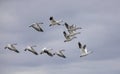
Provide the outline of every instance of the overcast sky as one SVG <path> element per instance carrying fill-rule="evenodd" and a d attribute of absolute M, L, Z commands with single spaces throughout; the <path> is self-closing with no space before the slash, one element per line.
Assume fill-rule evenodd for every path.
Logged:
<path fill-rule="evenodd" d="M 120 0 L 0 0 L 0 74 L 74 74 L 72 73 L 79 74 L 120 74 Z M 71 42 L 65 43 L 64 42 L 65 39 L 62 32 L 67 30 L 64 26 L 59 26 L 49 27 L 49 17 L 51 16 L 55 16 L 53 17 L 57 20 L 61 19 L 69 24 L 75 24 L 78 26 L 84 28 L 80 30 L 77 30 L 81 32 L 81 35 L 77 35 L 77 39 L 72 40 Z M 51 57 L 50 57 L 46 55 L 39 55 L 37 56 L 31 53 L 27 52 L 24 51 L 24 48 L 29 45 L 38 45 L 35 48 L 38 53 L 40 53 L 41 49 L 45 47 L 49 48 L 53 48 L 56 51 L 60 49 L 65 49 L 66 51 L 64 52 L 67 57 L 66 59 L 61 58 L 57 56 Z M 85 57 L 81 58 L 80 57 L 80 51 L 77 44 L 79 42 L 80 42 L 87 45 L 88 50 L 93 51 L 93 53 Z M 28 27 L 32 24 L 36 22 L 43 22 L 44 24 L 40 26 L 44 29 L 43 33 L 35 31 L 34 29 Z M 3 47 L 9 43 L 17 43 L 16 47 L 20 52 L 19 54 L 9 50 L 5 49 Z"/>

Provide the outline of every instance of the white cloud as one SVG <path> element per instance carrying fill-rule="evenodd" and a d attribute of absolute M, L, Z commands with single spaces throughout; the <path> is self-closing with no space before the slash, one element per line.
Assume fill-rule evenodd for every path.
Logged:
<path fill-rule="evenodd" d="M 79 73 L 89 74 L 87 73 L 94 74 L 105 73 L 114 74 L 114 72 L 119 72 L 119 64 L 120 60 L 115 58 L 119 58 L 119 46 L 120 35 L 119 34 L 119 15 L 120 17 L 119 11 L 120 13 L 119 6 L 119 1 L 105 0 L 107 1 L 93 0 L 89 0 L 85 1 L 75 0 L 77 1 L 71 0 L 72 1 L 67 0 L 63 1 L 64 0 L 58 1 L 55 0 L 51 1 L 44 0 L 28 1 L 22 1 L 24 0 L 18 1 L 13 0 L 11 1 L 2 1 L 0 8 L 2 9 L 0 16 L 0 49 L 2 49 L 0 53 L 0 65 L 1 65 L 0 69 L 0 73 L 3 74 L 28 74 L 26 73 L 33 74 L 33 73 L 40 74 L 49 74 L 58 73 L 56 74 L 63 73 L 61 74 L 70 73 L 74 73 L 81 74 Z M 64 37 L 62 32 L 66 29 L 58 26 L 54 27 L 49 27 L 49 17 L 54 15 L 55 19 L 62 19 L 70 24 L 75 24 L 83 28 L 83 30 L 80 30 L 81 34 L 77 36 L 78 38 L 68 43 L 63 42 L 65 38 Z M 68 58 L 67 59 L 63 59 L 56 56 L 52 58 L 48 56 L 44 55 L 42 55 L 36 56 L 31 53 L 22 51 L 28 45 L 37 45 L 36 50 L 36 51 L 40 52 L 40 50 L 44 47 L 53 48 L 56 50 L 62 49 L 62 48 L 66 50 L 65 53 Z M 84 58 L 80 58 L 79 56 L 80 54 L 77 43 L 80 40 L 83 44 L 87 44 L 89 50 L 93 50 L 95 52 L 94 53 Z M 39 33 L 34 30 L 29 28 L 28 26 L 34 22 L 41 22 L 45 23 L 41 26 L 44 28 L 45 32 L 43 33 Z M 17 42 L 18 43 L 17 47 L 20 51 L 21 53 L 19 54 L 12 52 L 9 50 L 4 50 L 3 47 L 8 43 L 15 43 Z M 6 70 L 7 68 L 8 72 Z"/>
<path fill-rule="evenodd" d="M 60 65 L 58 64 L 54 64 L 50 65 L 52 64 L 47 65 L 49 64 L 45 65 L 36 67 L 15 67 L 15 68 L 13 67 L 7 68 L 9 73 L 12 74 L 17 74 L 15 73 L 20 74 L 29 74 L 27 73 L 31 74 L 35 73 L 36 74 L 41 74 L 39 73 L 46 74 L 51 74 L 55 73 L 59 74 L 63 73 L 62 74 L 70 73 L 74 73 L 78 74 L 80 73 L 89 74 L 87 73 L 91 74 L 95 74 L 98 73 L 96 74 L 106 73 L 113 74 L 115 71 L 115 73 L 119 73 L 119 69 L 120 69 L 119 65 L 120 59 L 116 59 L 112 60 L 108 60 L 94 61 L 88 61 L 86 60 L 77 62 L 73 62 L 65 64 Z"/>

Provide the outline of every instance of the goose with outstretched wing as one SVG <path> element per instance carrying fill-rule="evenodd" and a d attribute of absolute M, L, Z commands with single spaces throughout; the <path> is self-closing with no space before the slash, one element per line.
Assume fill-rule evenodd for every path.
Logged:
<path fill-rule="evenodd" d="M 74 37 L 69 35 L 64 31 L 63 30 L 63 34 L 66 39 L 65 41 L 64 39 L 64 42 L 68 42 L 78 37 Z"/>
<path fill-rule="evenodd" d="M 17 53 L 18 53 L 20 52 L 16 49 L 15 45 L 18 45 L 15 43 L 13 44 L 7 44 L 4 48 L 4 49 L 8 49 Z"/>
<path fill-rule="evenodd" d="M 41 52 L 40 53 L 40 54 L 44 54 L 44 53 L 48 55 L 49 56 L 53 57 L 54 55 L 55 54 L 50 51 L 54 49 L 51 49 L 43 48 Z"/>
<path fill-rule="evenodd" d="M 56 21 L 53 17 L 52 15 L 49 19 L 50 21 L 50 25 L 48 26 L 60 25 L 62 25 L 60 23 L 64 21 L 60 20 Z"/>
<path fill-rule="evenodd" d="M 27 46 L 24 51 L 29 51 L 36 55 L 38 55 L 38 54 L 33 47 L 37 47 L 35 45 L 33 46 Z"/>
<path fill-rule="evenodd" d="M 28 27 L 30 27 L 34 28 L 36 31 L 40 32 L 44 32 L 44 31 L 41 27 L 40 25 L 44 23 L 33 23 L 33 24 Z"/>
<path fill-rule="evenodd" d="M 56 55 L 63 58 L 67 58 L 66 57 L 63 53 L 63 51 L 66 51 L 62 49 L 63 50 L 58 50 L 60 51 L 53 53 Z"/>
<path fill-rule="evenodd" d="M 65 22 L 65 24 L 64 24 L 67 30 L 70 31 L 75 31 L 79 29 L 83 29 L 80 27 L 75 26 L 77 25 L 69 25 L 69 24 Z"/>
<path fill-rule="evenodd" d="M 79 41 L 78 44 L 78 45 L 80 49 L 81 54 L 80 57 L 82 57 L 87 56 L 87 55 L 92 53 L 92 51 L 89 51 L 89 53 L 86 47 L 86 45 L 82 45 Z"/>

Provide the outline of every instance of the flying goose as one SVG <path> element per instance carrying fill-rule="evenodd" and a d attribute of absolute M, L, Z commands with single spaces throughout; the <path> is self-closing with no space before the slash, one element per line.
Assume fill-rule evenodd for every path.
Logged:
<path fill-rule="evenodd" d="M 15 43 L 13 44 L 7 44 L 4 48 L 4 49 L 8 49 L 17 53 L 19 53 L 19 52 L 14 45 L 18 45 Z"/>
<path fill-rule="evenodd" d="M 48 26 L 60 25 L 62 25 L 59 23 L 64 22 L 62 20 L 56 21 L 53 17 L 52 15 L 49 19 L 50 21 L 50 25 Z"/>
<path fill-rule="evenodd" d="M 66 51 L 64 50 L 59 50 L 59 51 L 54 53 L 54 55 L 56 55 L 63 58 L 67 58 L 66 57 L 63 53 L 63 51 Z"/>
<path fill-rule="evenodd" d="M 40 54 L 44 54 L 45 53 L 50 56 L 53 57 L 54 54 L 51 52 L 50 51 L 54 49 L 51 49 L 43 48 L 41 52 L 40 53 Z"/>
<path fill-rule="evenodd" d="M 33 46 L 27 46 L 24 51 L 28 51 L 27 50 L 31 52 L 36 55 L 38 55 L 38 54 L 33 47 L 37 47 L 35 45 Z"/>
<path fill-rule="evenodd" d="M 36 31 L 40 32 L 44 32 L 42 28 L 41 29 L 40 24 L 44 24 L 42 23 L 33 23 L 33 24 L 28 27 L 30 27 L 34 28 Z"/>
<path fill-rule="evenodd" d="M 65 22 L 65 24 L 64 24 L 68 31 L 75 31 L 79 29 L 83 29 L 80 27 L 76 27 L 76 25 L 70 25 L 72 26 L 68 25 L 69 24 Z"/>
<path fill-rule="evenodd" d="M 88 53 L 86 46 L 87 45 L 83 45 L 79 42 L 78 41 L 78 45 L 80 49 L 81 53 L 80 57 L 87 56 L 87 55 L 92 53 L 92 51 L 89 51 Z"/>
<path fill-rule="evenodd" d="M 73 37 L 69 35 L 64 31 L 63 30 L 64 37 L 67 39 L 63 41 L 66 42 L 68 42 L 78 37 L 74 37 L 73 35 Z"/>

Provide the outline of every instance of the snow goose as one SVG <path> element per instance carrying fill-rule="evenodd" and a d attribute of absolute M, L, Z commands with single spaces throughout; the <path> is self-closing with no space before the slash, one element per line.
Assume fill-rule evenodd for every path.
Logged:
<path fill-rule="evenodd" d="M 36 55 L 38 55 L 38 54 L 33 47 L 37 47 L 35 45 L 33 46 L 27 46 L 24 51 L 28 51 L 27 50 L 31 52 Z"/>
<path fill-rule="evenodd" d="M 63 51 L 66 51 L 64 50 L 59 50 L 59 51 L 54 53 L 54 55 L 56 55 L 63 58 L 67 58 L 66 57 L 63 53 Z"/>
<path fill-rule="evenodd" d="M 80 57 L 86 56 L 87 55 L 91 53 L 93 52 L 91 51 L 88 52 L 86 46 L 87 45 L 83 45 L 79 42 L 78 41 L 78 45 L 80 49 L 81 53 Z"/>
<path fill-rule="evenodd" d="M 56 21 L 53 17 L 52 15 L 49 19 L 50 21 L 50 25 L 48 26 L 60 25 L 62 25 L 59 23 L 64 22 L 62 20 Z"/>
<path fill-rule="evenodd" d="M 76 38 L 78 38 L 73 36 L 72 38 L 70 35 L 69 35 L 64 31 L 63 33 L 65 38 L 67 39 L 63 41 L 66 42 L 68 42 Z"/>
<path fill-rule="evenodd" d="M 65 24 L 64 24 L 68 31 L 75 31 L 79 29 L 83 29 L 80 27 L 76 27 L 76 25 L 70 25 L 72 26 L 68 25 L 69 24 L 65 22 Z"/>
<path fill-rule="evenodd" d="M 14 45 L 18 45 L 16 43 L 14 44 L 7 44 L 4 48 L 4 49 L 8 49 L 17 53 L 19 53 L 19 52 Z"/>
<path fill-rule="evenodd" d="M 34 23 L 28 27 L 31 27 L 35 29 L 35 30 L 39 32 L 43 32 L 43 30 L 40 26 L 40 24 L 44 24 L 42 23 Z"/>
<path fill-rule="evenodd" d="M 43 48 L 41 52 L 40 53 L 40 54 L 44 54 L 45 53 L 50 56 L 53 57 L 54 54 L 50 51 L 54 49 L 51 49 Z"/>

